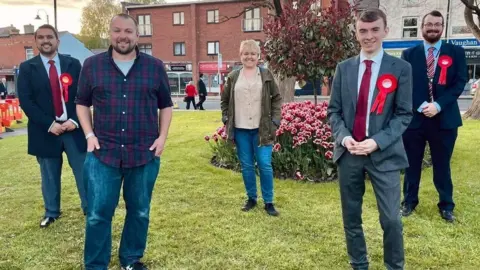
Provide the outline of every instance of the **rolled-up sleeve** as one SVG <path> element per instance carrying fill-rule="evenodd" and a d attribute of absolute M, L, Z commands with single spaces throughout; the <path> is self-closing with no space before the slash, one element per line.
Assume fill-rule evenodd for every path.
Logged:
<path fill-rule="evenodd" d="M 162 63 L 159 68 L 160 77 L 159 88 L 157 92 L 157 101 L 158 107 L 160 110 L 168 107 L 172 107 L 173 105 L 171 97 L 171 90 L 169 86 L 169 83 L 167 74 L 164 68 Z"/>
<path fill-rule="evenodd" d="M 91 75 L 92 70 L 91 67 L 92 65 L 90 57 L 85 62 L 82 68 L 79 76 L 77 94 L 75 99 L 75 103 L 79 105 L 84 105 L 82 106 L 90 107 L 92 104 L 92 98 L 93 88 L 91 87 L 92 83 L 91 79 L 92 77 L 92 73 Z"/>

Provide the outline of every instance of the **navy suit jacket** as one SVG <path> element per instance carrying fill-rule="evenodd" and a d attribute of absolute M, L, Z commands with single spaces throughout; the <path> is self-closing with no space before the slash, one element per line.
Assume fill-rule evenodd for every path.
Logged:
<path fill-rule="evenodd" d="M 20 105 L 22 109 L 29 119 L 28 126 L 28 153 L 35 156 L 49 158 L 61 157 L 63 150 L 61 138 L 47 131 L 55 120 L 52 92 L 48 75 L 44 65 L 39 55 L 20 64 L 17 86 Z M 81 64 L 77 59 L 59 54 L 61 73 L 67 73 L 71 75 L 73 80 L 72 85 L 68 87 L 69 93 L 68 102 L 65 104 L 68 118 L 74 120 L 80 125 L 76 112 L 76 106 L 74 102 L 77 91 L 78 78 L 81 70 Z M 72 131 L 78 149 L 82 152 L 86 152 L 86 140 L 80 126 L 79 128 Z"/>
<path fill-rule="evenodd" d="M 442 43 L 440 50 L 439 57 L 443 55 L 448 55 L 453 59 L 453 63 L 447 70 L 447 79 L 445 85 L 438 85 L 441 68 L 437 64 L 433 81 L 433 89 L 434 101 L 440 105 L 441 109 L 440 113 L 435 116 L 438 120 L 441 129 L 453 129 L 462 126 L 462 120 L 457 100 L 463 91 L 468 78 L 465 53 L 462 47 L 446 43 Z M 429 102 L 429 95 L 427 69 L 426 59 L 424 46 L 423 43 L 403 51 L 401 57 L 411 64 L 413 76 L 413 104 L 414 116 L 409 126 L 409 129 L 417 129 L 421 127 L 422 123 L 427 117 L 417 111 L 418 107 L 425 101 Z"/>
<path fill-rule="evenodd" d="M 7 90 L 3 84 L 4 83 L 0 82 L 0 99 L 5 99 L 7 95 Z"/>

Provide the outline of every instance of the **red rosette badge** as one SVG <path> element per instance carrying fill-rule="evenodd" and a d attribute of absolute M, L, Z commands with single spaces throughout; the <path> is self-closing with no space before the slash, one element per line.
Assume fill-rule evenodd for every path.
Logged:
<path fill-rule="evenodd" d="M 438 64 L 441 68 L 440 76 L 438 82 L 438 84 L 442 85 L 446 85 L 447 69 L 452 65 L 453 61 L 451 57 L 446 55 L 441 55 L 438 60 Z"/>
<path fill-rule="evenodd" d="M 62 73 L 60 77 L 60 81 L 62 85 L 63 90 L 64 100 L 66 102 L 68 102 L 69 92 L 68 93 L 68 88 L 72 83 L 72 79 L 71 75 L 67 73 Z"/>
<path fill-rule="evenodd" d="M 372 104 L 371 112 L 377 111 L 377 115 L 382 114 L 385 102 L 387 95 L 395 91 L 397 87 L 397 82 L 398 84 L 396 77 L 391 74 L 383 74 L 377 81 L 377 86 L 379 90 L 379 94 L 377 96 L 373 105 Z"/>

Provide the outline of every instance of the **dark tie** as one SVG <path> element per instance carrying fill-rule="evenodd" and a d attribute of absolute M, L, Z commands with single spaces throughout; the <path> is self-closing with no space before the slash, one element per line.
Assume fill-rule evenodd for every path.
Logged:
<path fill-rule="evenodd" d="M 370 88 L 370 83 L 372 72 L 371 70 L 372 60 L 366 60 L 364 61 L 366 68 L 364 72 L 360 86 L 356 109 L 355 116 L 353 131 L 353 137 L 357 142 L 363 141 L 366 137 L 366 127 L 368 104 L 368 100 Z"/>
<path fill-rule="evenodd" d="M 55 65 L 55 61 L 53 60 L 49 60 L 48 63 L 50 64 L 49 73 L 49 78 L 52 91 L 53 103 L 55 111 L 55 116 L 60 117 L 63 113 L 63 108 L 61 98 L 61 92 L 58 74 Z"/>
<path fill-rule="evenodd" d="M 433 79 L 435 72 L 434 61 L 435 63 L 435 58 L 433 54 L 433 53 L 435 49 L 434 47 L 430 47 L 428 50 L 427 63 L 427 75 L 429 79 L 429 93 L 430 101 L 434 102 L 433 95 L 433 84 L 432 86 Z"/>

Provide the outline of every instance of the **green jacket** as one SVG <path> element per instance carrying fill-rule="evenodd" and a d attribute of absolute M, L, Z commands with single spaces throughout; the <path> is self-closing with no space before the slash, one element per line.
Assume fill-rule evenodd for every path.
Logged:
<path fill-rule="evenodd" d="M 282 98 L 279 92 L 278 87 L 271 72 L 267 69 L 260 68 L 260 72 L 262 80 L 262 92 L 261 115 L 259 130 L 259 145 L 269 145 L 274 143 L 276 135 L 276 130 L 280 124 L 281 116 Z M 235 93 L 234 95 L 235 84 L 240 74 L 240 70 L 234 70 L 226 78 L 224 88 L 221 98 L 222 121 L 227 127 L 227 135 L 230 140 L 234 140 L 234 129 L 235 125 L 234 121 L 235 117 Z"/>

